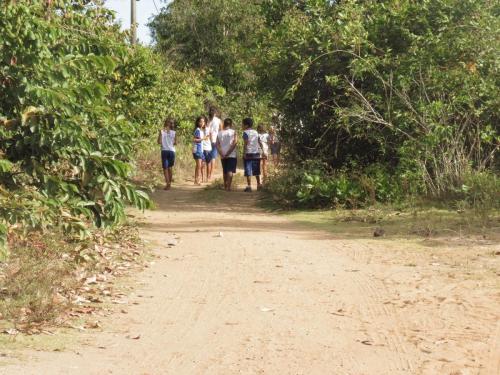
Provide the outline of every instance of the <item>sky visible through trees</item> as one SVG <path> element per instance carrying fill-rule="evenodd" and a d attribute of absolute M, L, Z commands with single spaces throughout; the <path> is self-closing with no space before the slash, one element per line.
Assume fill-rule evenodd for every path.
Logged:
<path fill-rule="evenodd" d="M 137 32 L 139 41 L 144 44 L 149 44 L 152 42 L 150 30 L 147 25 L 151 17 L 157 14 L 159 9 L 166 4 L 162 0 L 141 0 L 136 2 L 137 10 L 137 14 L 138 28 Z M 117 13 L 117 18 L 121 24 L 123 29 L 129 29 L 130 25 L 130 0 L 106 0 L 104 5 Z"/>

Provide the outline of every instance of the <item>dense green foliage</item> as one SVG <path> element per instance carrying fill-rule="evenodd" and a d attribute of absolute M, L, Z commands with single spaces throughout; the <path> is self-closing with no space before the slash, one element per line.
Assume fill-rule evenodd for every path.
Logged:
<path fill-rule="evenodd" d="M 189 72 L 181 73 L 169 67 L 150 50 L 143 47 L 131 47 L 114 22 L 112 14 L 96 2 L 62 0 L 52 2 L 52 8 L 46 8 L 44 2 L 19 1 L 2 5 L 0 23 L 0 166 L 0 248 L 4 248 L 8 229 L 25 232 L 59 225 L 69 234 L 85 235 L 91 225 L 104 226 L 113 225 L 123 221 L 125 204 L 130 203 L 142 209 L 150 204 L 146 193 L 136 188 L 130 181 L 135 150 L 142 137 L 152 137 L 165 115 L 179 117 L 189 111 L 199 111 L 203 103 L 201 98 L 202 85 L 197 75 Z"/>
<path fill-rule="evenodd" d="M 499 48 L 500 6 L 491 0 L 375 1 L 283 0 L 244 1 L 238 0 L 209 2 L 190 0 L 173 0 L 152 23 L 159 49 L 171 60 L 206 72 L 232 96 L 236 93 L 255 97 L 256 102 L 278 111 L 281 135 L 290 159 L 303 164 L 302 180 L 308 181 L 314 173 L 308 160 L 324 164 L 333 177 L 346 172 L 353 186 L 352 193 L 357 196 L 356 176 L 370 179 L 375 168 L 380 179 L 394 181 L 394 192 L 376 197 L 383 200 L 394 199 L 397 194 L 415 193 L 441 197 L 468 190 L 467 180 L 476 173 L 484 173 L 495 184 L 498 168 L 500 93 L 498 52 Z M 296 204 L 306 204 L 308 194 L 296 180 L 287 187 Z M 338 199 L 334 193 L 337 177 L 327 178 L 320 195 L 329 195 L 329 202 Z M 297 172 L 289 172 L 292 181 Z M 311 205 L 322 205 L 317 202 L 313 199 Z"/>
<path fill-rule="evenodd" d="M 259 36 L 265 28 L 264 20 L 261 15 L 261 0 L 177 0 L 168 3 L 152 21 L 150 25 L 156 42 L 156 48 L 165 56 L 166 60 L 173 63 L 179 69 L 192 68 L 203 74 L 208 102 L 221 108 L 225 115 L 235 118 L 242 118 L 251 114 L 259 120 L 269 120 L 271 116 L 269 96 L 257 87 L 259 81 L 255 67 L 259 58 Z"/>
<path fill-rule="evenodd" d="M 243 89 L 253 85 L 255 77 L 249 61 L 254 58 L 253 54 L 257 47 L 255 36 L 263 26 L 259 12 L 258 1 L 252 0 L 245 1 L 233 0 L 204 0 L 198 1 L 184 0 L 170 2 L 161 13 L 152 21 L 151 25 L 160 50 L 167 52 L 175 52 L 168 55 L 180 65 L 205 70 L 218 83 L 233 90 Z"/>
<path fill-rule="evenodd" d="M 385 166 L 378 164 L 372 164 L 363 171 L 349 170 L 345 168 L 340 170 L 332 170 L 327 164 L 315 162 L 307 162 L 298 168 L 278 171 L 271 180 L 267 188 L 273 195 L 274 200 L 286 208 L 297 207 L 332 208 L 336 207 L 355 208 L 363 207 L 378 202 L 398 202 L 403 195 L 410 194 L 411 187 L 403 182 L 392 180 Z"/>
<path fill-rule="evenodd" d="M 248 115 L 279 125 L 286 156 L 296 167 L 283 170 L 268 187 L 279 200 L 293 206 L 356 206 L 381 201 L 395 201 L 414 194 L 455 197 L 473 205 L 498 200 L 499 96 L 499 5 L 489 0 L 377 1 L 279 0 L 173 0 L 150 23 L 157 43 L 155 49 L 130 45 L 113 20 L 113 15 L 97 1 L 56 0 L 48 8 L 44 2 L 12 1 L 2 3 L 0 28 L 0 249 L 6 246 L 6 233 L 60 225 L 69 233 L 84 235 L 92 225 L 107 226 L 123 221 L 125 203 L 144 208 L 150 203 L 146 194 L 130 182 L 137 150 L 143 151 L 145 138 L 151 144 L 160 121 L 168 115 L 178 120 L 180 132 L 188 140 L 193 118 L 213 102 L 237 121 Z"/>
<path fill-rule="evenodd" d="M 281 21 L 266 35 L 264 64 L 262 69 L 264 81 L 272 84 L 268 87 L 282 103 L 286 126 L 282 130 L 290 146 L 306 158 L 319 157 L 335 167 L 381 162 L 392 167 L 399 177 L 411 178 L 427 192 L 439 194 L 461 184 L 463 177 L 471 168 L 481 170 L 493 166 L 499 139 L 498 127 L 500 110 L 498 76 L 498 6 L 489 1 L 474 0 L 468 1 L 443 0 L 426 2 L 395 1 L 382 3 L 374 1 L 333 3 L 325 1 L 303 1 L 301 10 L 294 6 L 284 12 Z"/>

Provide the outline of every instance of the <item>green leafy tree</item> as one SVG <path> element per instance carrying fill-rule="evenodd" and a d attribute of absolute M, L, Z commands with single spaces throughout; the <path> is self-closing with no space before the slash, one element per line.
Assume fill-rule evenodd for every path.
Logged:
<path fill-rule="evenodd" d="M 61 225 L 68 233 L 73 232 L 84 236 L 92 222 L 101 227 L 123 221 L 125 204 L 130 203 L 144 209 L 149 205 L 149 196 L 129 182 L 134 145 L 138 136 L 152 118 L 141 115 L 141 109 L 147 101 L 147 92 L 156 86 L 155 72 L 148 68 L 143 51 L 129 46 L 113 20 L 112 14 L 97 3 L 69 1 L 53 1 L 49 9 L 41 2 L 16 1 L 2 6 L 2 17 L 0 21 L 0 145 L 0 237 L 5 238 L 7 225 L 25 230 Z"/>
<path fill-rule="evenodd" d="M 240 91 L 247 88 L 255 82 L 252 65 L 258 57 L 254 53 L 256 49 L 258 40 L 257 36 L 263 25 L 263 20 L 260 13 L 259 0 L 174 0 L 164 7 L 159 15 L 154 18 L 150 25 L 158 48 L 166 54 L 167 59 L 174 61 L 181 67 L 186 66 L 202 70 L 211 76 L 214 84 L 218 84 L 232 91 Z"/>
<path fill-rule="evenodd" d="M 426 190 L 438 195 L 459 186 L 470 169 L 499 168 L 495 162 L 499 144 L 498 57 L 498 7 L 494 2 L 483 0 L 446 0 L 426 2 L 394 1 L 381 3 L 376 1 L 351 2 L 309 1 L 281 3 L 282 7 L 270 7 L 273 29 L 269 28 L 262 44 L 263 51 L 259 75 L 264 89 L 272 94 L 284 114 L 283 136 L 289 147 L 304 159 L 320 158 L 336 168 L 380 162 L 399 170 L 402 176 L 411 176 L 423 182 Z"/>

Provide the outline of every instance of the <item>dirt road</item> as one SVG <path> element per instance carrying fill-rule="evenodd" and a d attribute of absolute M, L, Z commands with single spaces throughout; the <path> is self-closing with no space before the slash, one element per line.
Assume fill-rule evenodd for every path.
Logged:
<path fill-rule="evenodd" d="M 86 344 L 63 352 L 29 352 L 22 362 L 0 368 L 1 374 L 322 374 L 431 374 L 460 375 L 477 374 L 494 375 L 500 373 L 500 299 L 497 280 L 492 275 L 500 257 L 488 255 L 499 247 L 469 248 L 452 244 L 444 249 L 423 250 L 403 241 L 395 244 L 387 240 L 336 238 L 330 234 L 313 230 L 256 208 L 255 195 L 237 192 L 217 194 L 216 198 L 194 187 L 184 185 L 155 194 L 158 209 L 146 213 L 142 233 L 159 257 L 153 265 L 137 277 L 139 286 L 125 307 L 127 314 L 118 312 L 103 323 L 103 332 L 85 334 Z M 178 236 L 177 245 L 169 249 L 165 244 Z M 458 263 L 461 256 L 467 256 L 466 268 Z"/>

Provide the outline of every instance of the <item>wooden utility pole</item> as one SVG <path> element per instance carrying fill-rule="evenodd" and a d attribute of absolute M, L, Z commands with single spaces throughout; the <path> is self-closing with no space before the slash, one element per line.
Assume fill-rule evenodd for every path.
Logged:
<path fill-rule="evenodd" d="M 137 40 L 137 30 L 136 11 L 136 0 L 131 0 L 131 43 L 132 45 L 136 44 Z"/>

